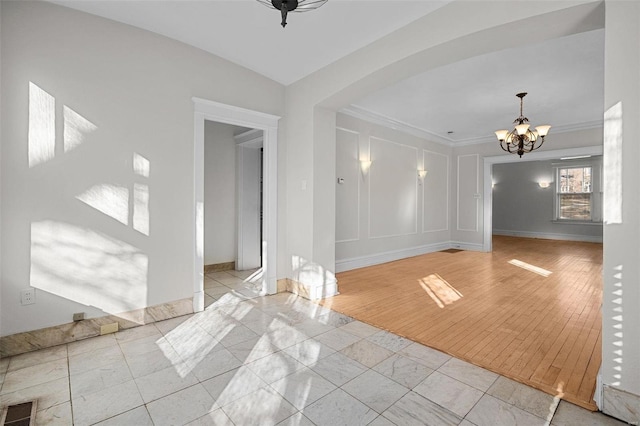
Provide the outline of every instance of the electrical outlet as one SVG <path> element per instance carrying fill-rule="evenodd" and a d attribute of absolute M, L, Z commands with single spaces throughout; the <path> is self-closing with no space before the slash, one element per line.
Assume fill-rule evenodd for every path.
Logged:
<path fill-rule="evenodd" d="M 107 324 L 101 326 L 100 329 L 100 334 L 103 335 L 117 332 L 118 330 L 118 324 L 116 321 L 115 323 Z"/>
<path fill-rule="evenodd" d="M 84 312 L 79 312 L 81 313 L 74 313 L 73 316 L 73 321 L 75 322 L 84 320 L 85 315 Z"/>
<path fill-rule="evenodd" d="M 35 299 L 35 290 L 34 288 L 30 288 L 21 291 L 21 305 L 26 305 L 35 304 L 36 300 Z"/>

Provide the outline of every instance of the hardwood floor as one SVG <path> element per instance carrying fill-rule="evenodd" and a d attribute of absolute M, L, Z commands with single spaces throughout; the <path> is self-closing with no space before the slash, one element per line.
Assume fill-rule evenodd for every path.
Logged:
<path fill-rule="evenodd" d="M 428 254 L 338 274 L 340 295 L 325 300 L 323 304 L 365 322 L 388 330 L 590 409 L 596 408 L 592 399 L 601 358 L 602 244 L 494 236 L 492 253 L 450 250 Z"/>

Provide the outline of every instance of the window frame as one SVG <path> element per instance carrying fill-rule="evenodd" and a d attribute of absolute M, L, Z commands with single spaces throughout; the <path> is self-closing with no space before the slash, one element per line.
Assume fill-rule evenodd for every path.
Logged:
<path fill-rule="evenodd" d="M 553 164 L 554 168 L 555 183 L 554 188 L 554 209 L 553 222 L 569 224 L 602 224 L 601 213 L 601 202 L 602 196 L 601 189 L 602 187 L 601 182 L 602 170 L 600 162 L 587 161 L 573 163 L 569 162 L 557 163 Z M 590 219 L 577 219 L 561 218 L 561 197 L 564 195 L 571 195 L 574 194 L 589 194 L 589 201 Z M 561 192 L 561 180 L 560 171 L 570 169 L 583 169 L 590 168 L 591 177 L 590 192 Z"/>

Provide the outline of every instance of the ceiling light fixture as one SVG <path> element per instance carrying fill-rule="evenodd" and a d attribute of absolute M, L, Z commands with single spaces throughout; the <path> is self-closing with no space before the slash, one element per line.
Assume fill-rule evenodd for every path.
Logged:
<path fill-rule="evenodd" d="M 287 25 L 286 21 L 288 12 L 303 12 L 319 8 L 329 0 L 256 0 L 260 3 L 268 7 L 273 7 L 281 12 L 282 20 L 281 24 L 283 28 Z"/>
<path fill-rule="evenodd" d="M 523 116 L 523 99 L 527 94 L 526 92 L 515 94 L 520 100 L 520 115 L 514 121 L 515 127 L 513 131 L 503 130 L 499 130 L 495 132 L 502 149 L 510 153 L 517 153 L 521 158 L 524 153 L 528 153 L 541 147 L 548 132 L 551 126 L 547 125 L 537 126 L 534 131 L 529 130 L 530 125 L 528 118 Z"/>

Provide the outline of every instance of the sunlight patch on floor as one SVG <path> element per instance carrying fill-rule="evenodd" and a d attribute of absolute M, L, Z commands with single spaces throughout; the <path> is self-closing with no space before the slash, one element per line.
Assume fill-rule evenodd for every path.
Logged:
<path fill-rule="evenodd" d="M 510 264 L 535 273 L 544 277 L 551 276 L 552 272 L 542 268 L 516 259 L 513 259 L 508 262 Z"/>
<path fill-rule="evenodd" d="M 437 274 L 432 274 L 419 280 L 419 283 L 425 291 L 438 306 L 438 307 L 443 308 L 447 305 L 452 304 L 464 296 L 445 280 Z"/>

